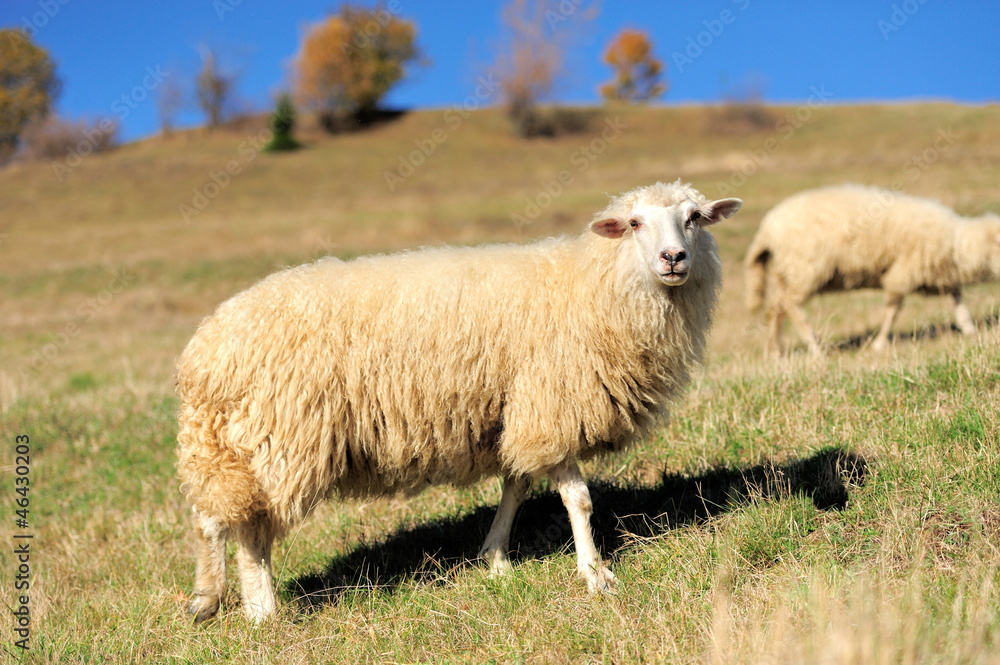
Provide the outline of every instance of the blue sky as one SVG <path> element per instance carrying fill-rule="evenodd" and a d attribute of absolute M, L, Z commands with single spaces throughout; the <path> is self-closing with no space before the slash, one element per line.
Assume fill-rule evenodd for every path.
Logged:
<path fill-rule="evenodd" d="M 603 0 L 598 15 L 572 45 L 554 98 L 563 102 L 590 103 L 598 101 L 597 86 L 611 76 L 599 57 L 613 34 L 627 26 L 648 31 L 658 55 L 667 65 L 668 92 L 663 103 L 713 102 L 751 87 L 762 91 L 766 101 L 792 102 L 809 98 L 814 88 L 824 88 L 835 102 L 920 99 L 944 99 L 974 103 L 1000 101 L 1000 3 L 995 0 L 818 0 L 796 3 L 761 0 L 709 0 L 693 2 Z M 155 92 L 145 92 L 165 72 L 190 87 L 206 47 L 218 53 L 224 68 L 238 76 L 238 96 L 246 109 L 269 109 L 275 93 L 288 87 L 290 66 L 306 28 L 339 6 L 337 0 L 305 0 L 279 3 L 260 0 L 181 0 L 174 2 L 140 2 L 136 0 L 0 0 L 0 27 L 26 27 L 53 56 L 64 84 L 57 110 L 68 119 L 120 118 L 124 140 L 152 134 L 159 130 Z M 428 61 L 390 94 L 387 104 L 412 108 L 443 107 L 459 103 L 474 91 L 477 79 L 493 59 L 500 32 L 500 1 L 438 1 L 394 0 L 402 16 L 418 23 L 418 43 Z M 182 124 L 201 124 L 201 116 L 192 111 L 181 116 Z M 593 0 L 564 0 L 564 7 L 593 5 Z"/>

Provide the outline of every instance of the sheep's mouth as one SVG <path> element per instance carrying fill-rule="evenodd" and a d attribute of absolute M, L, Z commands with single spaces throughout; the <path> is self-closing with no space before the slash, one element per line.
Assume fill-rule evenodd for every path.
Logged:
<path fill-rule="evenodd" d="M 665 284 L 673 286 L 682 284 L 687 280 L 689 273 L 687 270 L 672 270 L 668 272 L 660 273 L 660 278 Z"/>

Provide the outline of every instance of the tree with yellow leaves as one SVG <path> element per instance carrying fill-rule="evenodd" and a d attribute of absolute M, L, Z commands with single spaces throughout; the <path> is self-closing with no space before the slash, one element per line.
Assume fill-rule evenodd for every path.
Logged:
<path fill-rule="evenodd" d="M 9 160 L 17 150 L 21 134 L 29 123 L 47 118 L 61 84 L 55 75 L 55 64 L 45 50 L 34 44 L 23 31 L 15 29 L 0 30 L 0 164 Z"/>
<path fill-rule="evenodd" d="M 312 28 L 306 37 L 296 60 L 295 92 L 300 103 L 307 108 L 335 115 L 349 115 L 362 121 L 372 116 L 386 93 L 405 76 L 407 64 L 419 57 L 415 42 L 416 27 L 413 22 L 401 19 L 395 13 L 384 7 L 370 9 L 344 4 L 338 12 Z"/>
<path fill-rule="evenodd" d="M 609 45 L 604 55 L 604 62 L 615 70 L 615 77 L 613 81 L 601 86 L 600 91 L 605 99 L 643 102 L 661 96 L 666 92 L 667 85 L 661 81 L 663 65 L 652 53 L 652 45 L 646 33 L 640 30 L 626 29 L 621 31 Z"/>

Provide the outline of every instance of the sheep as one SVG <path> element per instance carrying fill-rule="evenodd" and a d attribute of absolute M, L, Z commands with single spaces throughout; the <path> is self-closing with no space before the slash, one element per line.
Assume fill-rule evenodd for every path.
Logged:
<path fill-rule="evenodd" d="M 1000 278 L 1000 218 L 990 212 L 977 218 L 965 219 L 938 202 L 868 186 L 848 184 L 803 191 L 779 203 L 765 216 L 745 258 L 747 307 L 752 311 L 759 310 L 767 299 L 769 306 L 769 353 L 781 354 L 781 331 L 786 314 L 814 354 L 823 352 L 801 306 L 815 293 L 881 287 L 885 297 L 885 311 L 882 324 L 871 346 L 876 352 L 886 348 L 892 323 L 906 294 L 916 291 L 951 295 L 954 303 L 954 314 L 961 333 L 974 334 L 977 329 L 961 296 L 961 286 Z"/>
<path fill-rule="evenodd" d="M 623 449 L 638 440 L 662 417 L 702 361 L 721 278 L 717 246 L 705 227 L 733 215 L 743 203 L 737 199 L 710 201 L 681 180 L 635 189 L 612 199 L 578 239 L 549 239 L 532 244 L 433 248 L 341 261 L 329 258 L 276 273 L 228 300 L 202 322 L 177 362 L 177 386 L 181 401 L 177 452 L 181 486 L 194 513 L 196 577 L 190 612 L 198 623 L 218 612 L 226 582 L 225 542 L 231 534 L 238 542 L 237 563 L 244 614 L 256 622 L 276 613 L 271 568 L 271 546 L 327 497 L 356 498 L 416 493 L 433 484 L 470 484 L 487 475 L 504 478 L 500 505 L 480 553 L 496 575 L 509 571 L 509 536 L 514 514 L 534 478 L 551 477 L 569 513 L 579 572 L 592 592 L 613 592 L 616 579 L 598 554 L 590 528 L 591 500 L 577 462 Z"/>

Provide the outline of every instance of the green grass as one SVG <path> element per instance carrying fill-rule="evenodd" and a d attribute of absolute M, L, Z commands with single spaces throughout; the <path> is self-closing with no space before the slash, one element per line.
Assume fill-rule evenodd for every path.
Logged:
<path fill-rule="evenodd" d="M 707 193 L 770 134 L 720 132 L 706 109 L 623 109 L 631 128 L 529 227 L 518 231 L 509 220 L 590 136 L 531 142 L 515 141 L 492 110 L 475 115 L 395 194 L 387 191 L 381 173 L 440 123 L 438 112 L 415 113 L 369 134 L 330 138 L 305 133 L 307 148 L 274 162 L 261 154 L 189 228 L 177 219 L 176 204 L 235 152 L 242 135 L 229 133 L 144 142 L 85 162 L 64 184 L 56 184 L 47 165 L 19 165 L 0 173 L 0 286 L 5 296 L 0 324 L 0 502 L 8 545 L 14 532 L 14 435 L 31 437 L 32 637 L 30 653 L 14 649 L 11 621 L 0 622 L 2 661 L 41 663 L 228 662 L 989 663 L 999 641 L 1000 352 L 996 285 L 972 288 L 966 298 L 982 333 L 967 339 L 950 330 L 950 314 L 939 298 L 907 298 L 889 352 L 879 355 L 860 344 L 880 322 L 880 299 L 870 292 L 818 297 L 808 309 L 833 351 L 816 361 L 798 349 L 778 363 L 763 359 L 764 324 L 743 312 L 740 260 L 762 214 L 784 196 L 808 185 L 847 179 L 887 184 L 940 127 L 953 126 L 961 138 L 909 191 L 937 196 L 967 213 L 995 209 L 1000 156 L 996 107 L 913 106 L 821 108 L 738 193 L 747 203 L 740 215 L 713 229 L 722 250 L 726 280 L 707 365 L 666 425 L 629 453 L 584 465 L 594 501 L 594 535 L 620 582 L 617 596 L 592 597 L 578 578 L 565 509 L 547 482 L 538 483 L 519 512 L 512 537 L 514 572 L 498 580 L 474 560 L 501 492 L 494 479 L 466 488 L 437 487 L 411 499 L 326 503 L 274 552 L 281 607 L 277 620 L 254 628 L 241 616 L 233 566 L 226 610 L 217 620 L 195 628 L 183 612 L 194 579 L 187 513 L 173 470 L 177 403 L 172 380 L 174 360 L 200 319 L 224 298 L 272 271 L 331 251 L 343 257 L 422 244 L 526 239 L 579 229 L 608 192 L 683 174 Z M 12 606 L 14 558 L 7 545 L 0 549 L 0 598 Z M 97 307 L 85 305 L 109 287 L 109 268 L 125 270 L 131 279 Z M 48 349 L 55 353 L 33 368 L 30 360 Z"/>

